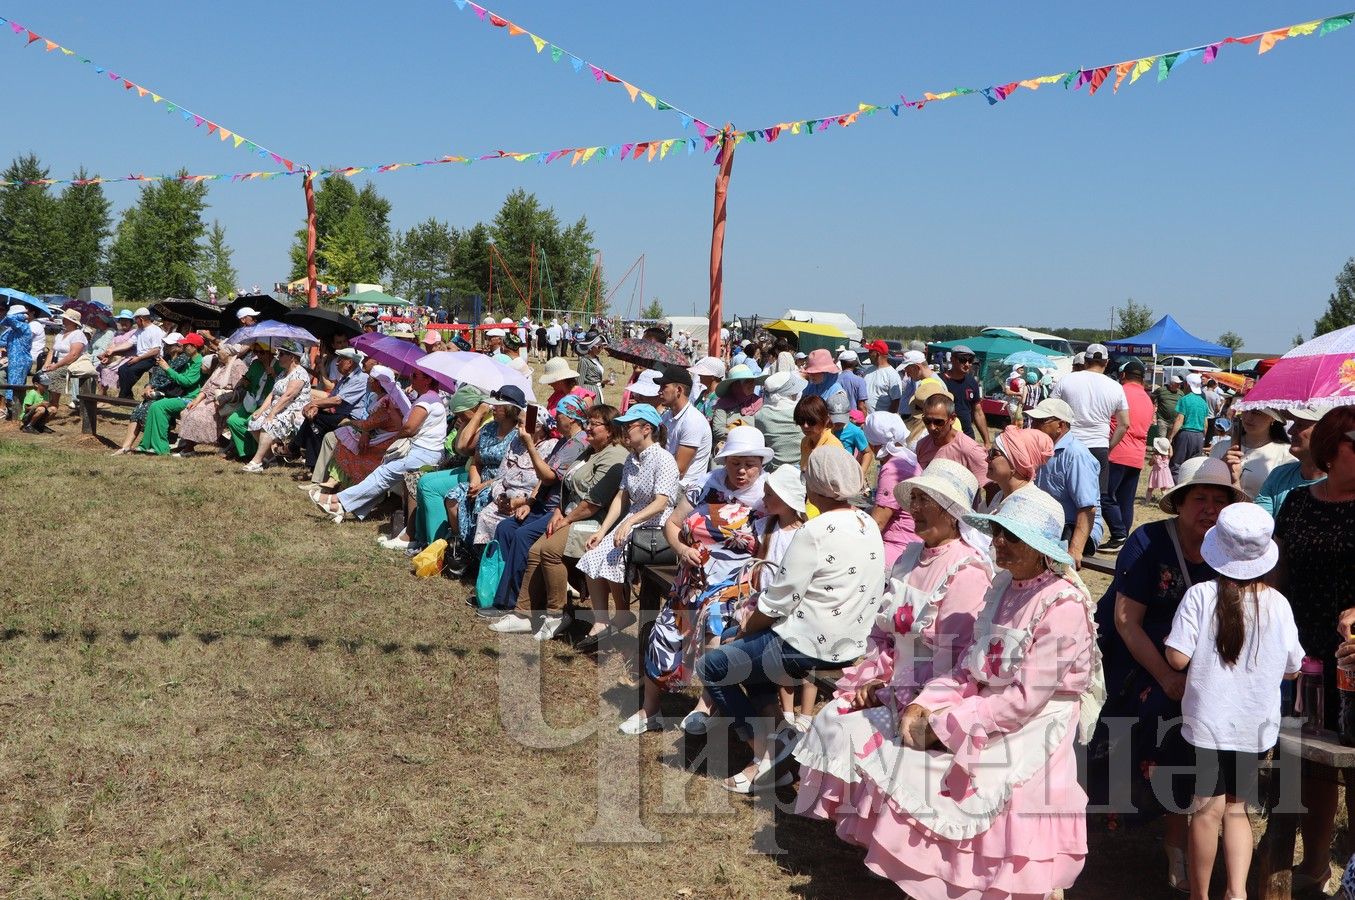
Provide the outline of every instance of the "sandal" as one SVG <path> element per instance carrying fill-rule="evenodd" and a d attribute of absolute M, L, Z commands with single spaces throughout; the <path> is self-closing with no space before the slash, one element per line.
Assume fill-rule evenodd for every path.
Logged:
<path fill-rule="evenodd" d="M 735 793 L 749 795 L 753 794 L 755 789 L 768 784 L 768 776 L 775 771 L 775 766 L 770 761 L 766 767 L 759 767 L 751 779 L 742 771 L 719 783 L 725 790 Z M 777 788 L 789 785 L 793 778 L 791 772 L 785 772 L 770 785 Z"/>

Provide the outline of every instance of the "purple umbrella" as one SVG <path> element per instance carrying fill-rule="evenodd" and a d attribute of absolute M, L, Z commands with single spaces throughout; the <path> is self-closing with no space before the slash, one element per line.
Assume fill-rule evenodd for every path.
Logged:
<path fill-rule="evenodd" d="M 410 376 L 414 369 L 414 364 L 426 355 L 424 351 L 410 342 L 377 333 L 369 333 L 353 338 L 349 345 L 381 363 L 390 367 L 402 376 Z"/>
<path fill-rule="evenodd" d="M 238 329 L 227 338 L 228 343 L 247 345 L 256 342 L 265 342 L 274 343 L 285 340 L 292 340 L 307 344 L 318 344 L 319 340 L 310 332 L 303 328 L 277 321 L 269 320 L 250 326 L 246 326 Z"/>
<path fill-rule="evenodd" d="M 530 378 L 518 371 L 494 360 L 484 354 L 459 351 L 438 351 L 427 355 L 417 363 L 417 368 L 427 374 L 445 388 L 453 389 L 462 384 L 469 384 L 487 393 L 508 385 L 514 385 L 522 389 L 526 396 L 532 397 L 533 391 Z"/>

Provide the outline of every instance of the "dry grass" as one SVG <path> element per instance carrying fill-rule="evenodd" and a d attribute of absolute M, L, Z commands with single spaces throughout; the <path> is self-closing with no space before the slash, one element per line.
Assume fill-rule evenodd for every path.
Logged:
<path fill-rule="evenodd" d="M 355 896 L 634 897 L 895 897 L 897 890 L 866 875 L 857 851 L 838 842 L 829 827 L 726 795 L 703 770 L 723 776 L 731 762 L 719 748 L 686 747 L 674 732 L 626 739 L 613 726 L 638 704 L 618 658 L 595 661 L 555 642 L 539 656 L 529 636 L 496 637 L 462 603 L 468 589 L 445 580 L 411 578 L 404 559 L 374 546 L 375 525 L 329 525 L 278 470 L 252 478 L 215 459 L 108 458 L 67 421 L 54 438 L 20 435 L 11 423 L 0 427 L 0 571 L 7 573 L 0 594 L 0 892 L 7 896 Z M 1098 837 L 1089 868 L 1071 897 L 1169 897 L 1151 836 Z M 670 711 L 683 712 L 689 701 L 669 697 Z"/>

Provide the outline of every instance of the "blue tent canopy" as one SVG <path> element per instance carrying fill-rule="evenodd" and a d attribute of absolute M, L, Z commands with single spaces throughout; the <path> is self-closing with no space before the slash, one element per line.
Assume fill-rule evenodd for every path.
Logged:
<path fill-rule="evenodd" d="M 1141 356 L 1184 355 L 1232 358 L 1233 351 L 1228 347 L 1200 339 L 1190 334 L 1170 315 L 1165 315 L 1153 326 L 1142 334 L 1105 342 L 1109 350 Z"/>

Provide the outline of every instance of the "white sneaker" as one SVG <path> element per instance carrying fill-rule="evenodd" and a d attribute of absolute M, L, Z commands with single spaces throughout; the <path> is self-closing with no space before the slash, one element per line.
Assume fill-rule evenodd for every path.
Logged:
<path fill-rule="evenodd" d="M 705 712 L 698 710 L 693 710 L 686 715 L 681 721 L 680 726 L 685 733 L 692 735 L 701 735 L 707 733 L 709 715 Z"/>
<path fill-rule="evenodd" d="M 245 473 L 249 473 L 256 474 L 264 472 L 264 466 L 260 463 L 251 462 L 243 466 L 241 471 Z"/>
<path fill-rule="evenodd" d="M 531 633 L 532 629 L 530 620 L 515 614 L 510 614 L 501 617 L 489 625 L 490 629 L 498 633 L 509 633 L 513 634 L 522 633 Z"/>
<path fill-rule="evenodd" d="M 659 714 L 648 718 L 643 710 L 639 710 L 617 727 L 622 734 L 637 735 L 650 731 L 661 731 L 664 727 L 663 719 Z"/>
<path fill-rule="evenodd" d="M 571 623 L 572 618 L 568 613 L 555 616 L 546 616 L 534 636 L 536 641 L 541 642 L 552 640 Z"/>
<path fill-rule="evenodd" d="M 388 550 L 398 550 L 403 551 L 409 549 L 412 541 L 396 538 L 384 538 L 379 541 L 381 547 Z"/>

